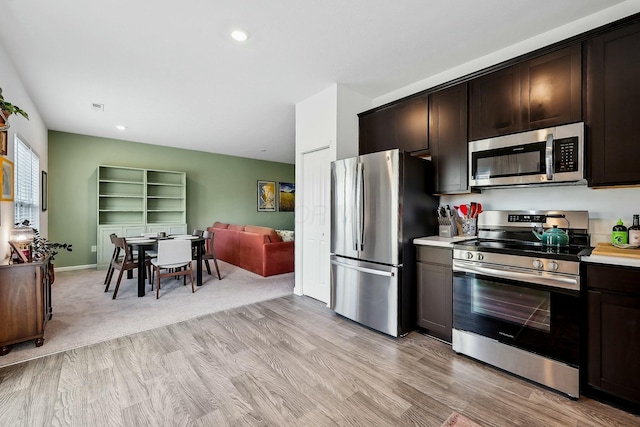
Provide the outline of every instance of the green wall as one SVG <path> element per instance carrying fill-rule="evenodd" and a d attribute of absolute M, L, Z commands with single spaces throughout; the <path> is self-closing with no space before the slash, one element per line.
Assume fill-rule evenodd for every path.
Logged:
<path fill-rule="evenodd" d="M 206 228 L 216 221 L 267 226 L 279 229 L 294 230 L 294 212 L 257 212 L 257 198 L 256 189 L 258 180 L 267 180 L 279 182 L 294 182 L 294 165 L 146 144 L 67 133 L 50 131 L 49 138 L 48 180 L 49 184 L 49 241 L 73 243 L 73 252 L 58 253 L 54 262 L 58 267 L 96 264 L 96 254 L 90 251 L 92 245 L 97 245 L 97 165 L 110 165 L 187 172 L 187 218 L 188 230 Z"/>

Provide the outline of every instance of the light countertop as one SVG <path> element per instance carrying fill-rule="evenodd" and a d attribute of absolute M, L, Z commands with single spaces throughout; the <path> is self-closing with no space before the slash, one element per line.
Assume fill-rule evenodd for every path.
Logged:
<path fill-rule="evenodd" d="M 476 236 L 461 236 L 449 237 L 431 236 L 426 237 L 416 238 L 412 241 L 416 245 L 432 246 L 447 247 L 451 247 L 454 243 L 466 240 L 474 239 Z"/>
<path fill-rule="evenodd" d="M 634 258 L 615 256 L 594 255 L 590 255 L 581 257 L 581 261 L 590 263 L 607 264 L 617 266 L 623 266 L 636 267 L 640 268 L 640 259 Z"/>

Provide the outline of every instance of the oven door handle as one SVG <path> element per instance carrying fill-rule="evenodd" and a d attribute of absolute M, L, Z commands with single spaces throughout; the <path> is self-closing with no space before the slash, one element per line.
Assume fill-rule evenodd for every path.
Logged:
<path fill-rule="evenodd" d="M 580 278 L 576 276 L 563 276 L 556 274 L 542 271 L 532 274 L 530 270 L 521 269 L 497 265 L 491 265 L 491 267 L 486 267 L 481 264 L 471 261 L 453 260 L 453 271 L 472 274 L 481 274 L 492 277 L 496 277 L 532 283 L 548 287 L 580 291 Z"/>

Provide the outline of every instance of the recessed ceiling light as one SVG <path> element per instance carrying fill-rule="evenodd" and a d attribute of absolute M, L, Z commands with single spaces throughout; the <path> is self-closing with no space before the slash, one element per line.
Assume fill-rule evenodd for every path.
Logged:
<path fill-rule="evenodd" d="M 116 129 L 121 130 L 119 131 L 123 131 L 127 129 L 126 126 L 122 125 L 116 125 Z"/>
<path fill-rule="evenodd" d="M 245 31 L 239 30 L 234 30 L 233 32 L 232 30 L 231 37 L 235 40 L 241 42 L 243 42 L 247 40 L 248 39 L 248 35 Z"/>

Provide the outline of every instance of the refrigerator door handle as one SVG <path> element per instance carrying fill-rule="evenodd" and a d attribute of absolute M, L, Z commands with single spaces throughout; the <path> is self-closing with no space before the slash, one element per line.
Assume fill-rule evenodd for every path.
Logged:
<path fill-rule="evenodd" d="M 353 182 L 353 196 L 352 213 L 351 211 L 353 225 L 351 231 L 354 245 L 353 249 L 357 251 L 359 250 L 358 229 L 359 207 L 359 196 L 358 192 L 359 188 L 359 163 L 356 163 L 354 172 L 355 176 L 355 180 Z"/>
<path fill-rule="evenodd" d="M 395 276 L 394 272 L 390 272 L 378 270 L 373 269 L 364 267 L 360 267 L 349 264 L 343 263 L 336 260 L 330 260 L 331 264 L 353 270 L 370 274 L 389 277 L 393 277 Z"/>
<path fill-rule="evenodd" d="M 364 238 L 365 208 L 364 210 L 365 202 L 365 178 L 364 176 L 365 172 L 363 163 L 358 163 L 358 220 L 357 224 L 358 240 L 359 249 L 360 251 L 364 250 Z"/>

